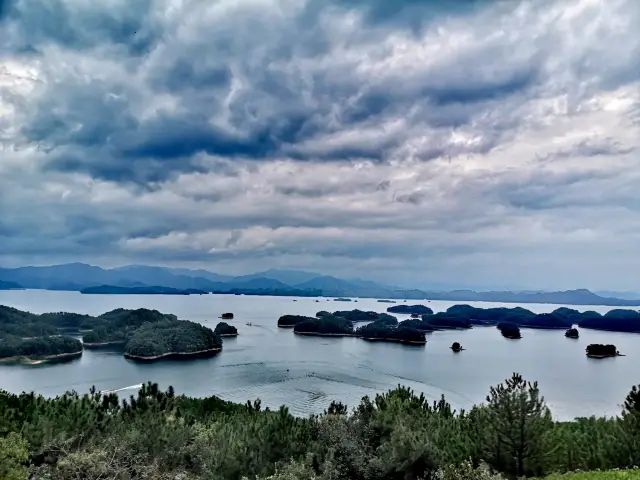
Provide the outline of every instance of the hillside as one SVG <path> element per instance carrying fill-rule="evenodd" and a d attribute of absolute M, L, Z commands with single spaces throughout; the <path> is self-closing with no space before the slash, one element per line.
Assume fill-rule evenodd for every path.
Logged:
<path fill-rule="evenodd" d="M 640 306 L 640 299 L 620 298 L 601 296 L 585 289 L 550 292 L 528 291 L 496 291 L 480 292 L 471 290 L 425 291 L 418 289 L 399 289 L 383 286 L 371 281 L 359 279 L 348 280 L 306 271 L 273 269 L 248 275 L 236 276 L 221 275 L 205 270 L 134 265 L 108 269 L 77 263 L 40 267 L 24 267 L 0 270 L 0 290 L 4 284 L 15 289 L 15 285 L 30 289 L 73 290 L 88 293 L 112 293 L 135 294 L 152 293 L 181 294 L 168 290 L 161 292 L 163 288 L 180 290 L 192 293 L 206 292 L 254 295 L 352 297 L 413 300 L 478 301 L 513 303 L 540 303 L 578 305 Z M 111 291 L 98 292 L 107 285 Z"/>

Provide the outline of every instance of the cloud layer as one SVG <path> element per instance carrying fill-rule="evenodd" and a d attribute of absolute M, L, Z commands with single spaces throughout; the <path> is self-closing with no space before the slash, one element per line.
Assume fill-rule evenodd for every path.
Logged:
<path fill-rule="evenodd" d="M 298 267 L 414 285 L 470 285 L 479 287 L 592 288 L 633 289 L 640 232 L 640 3 L 634 0 L 566 0 L 531 2 L 458 1 L 456 10 L 425 1 L 205 0 L 58 0 L 47 2 L 16 0 L 0 9 L 0 197 L 2 204 L 0 263 L 6 265 L 84 261 L 106 265 L 141 263 L 199 266 L 222 272 L 237 273 L 272 267 Z"/>

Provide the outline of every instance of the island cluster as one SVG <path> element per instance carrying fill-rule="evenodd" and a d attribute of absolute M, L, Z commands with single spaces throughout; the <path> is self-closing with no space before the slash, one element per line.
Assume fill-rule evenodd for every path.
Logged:
<path fill-rule="evenodd" d="M 190 358 L 214 355 L 222 350 L 222 338 L 238 336 L 238 328 L 223 321 L 218 323 L 214 330 L 198 323 L 179 319 L 173 315 L 143 308 L 134 310 L 120 308 L 95 316 L 65 312 L 47 313 L 39 315 L 0 305 L 0 362 L 38 363 L 76 358 L 87 348 L 121 348 L 126 359 L 149 361 L 165 358 Z M 294 334 L 310 336 L 350 336 L 369 341 L 393 342 L 411 345 L 426 345 L 428 332 L 449 329 L 461 330 L 479 326 L 495 326 L 506 339 L 522 339 L 521 328 L 556 329 L 565 331 L 565 336 L 571 339 L 580 338 L 576 327 L 624 332 L 640 332 L 640 313 L 633 310 L 614 309 L 603 315 L 593 311 L 580 312 L 566 307 L 559 308 L 550 313 L 536 314 L 522 307 L 479 308 L 468 305 L 455 305 L 442 312 L 435 313 L 428 306 L 400 304 L 387 307 L 387 313 L 360 310 L 318 311 L 314 317 L 297 315 L 282 315 L 277 322 L 278 327 L 293 329 Z M 621 356 L 615 345 L 590 344 L 586 349 L 587 356 L 593 358 Z M 465 350 L 460 343 L 456 342 L 450 348 L 457 353 Z M 235 317 L 230 311 L 220 315 L 220 319 L 231 320 Z M 391 313 L 411 316 L 401 321 Z"/>
<path fill-rule="evenodd" d="M 214 330 L 195 322 L 180 320 L 175 316 L 144 308 L 133 310 L 119 308 L 105 313 L 97 317 L 67 312 L 47 313 L 39 315 L 0 305 L 0 362 L 33 364 L 71 359 L 81 356 L 84 349 L 114 348 L 121 349 L 126 358 L 141 361 L 150 361 L 165 358 L 189 358 L 214 355 L 222 350 L 222 337 L 229 337 L 238 335 L 237 328 L 221 321 Z"/>

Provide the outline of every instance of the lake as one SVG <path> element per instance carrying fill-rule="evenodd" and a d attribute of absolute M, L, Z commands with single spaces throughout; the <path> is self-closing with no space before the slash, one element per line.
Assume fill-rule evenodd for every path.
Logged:
<path fill-rule="evenodd" d="M 121 395 L 136 394 L 136 385 L 148 381 L 157 382 L 163 390 L 172 385 L 178 392 L 193 396 L 217 395 L 224 399 L 240 402 L 260 398 L 263 406 L 276 408 L 284 404 L 296 415 L 323 412 L 333 399 L 341 401 L 351 408 L 365 395 L 374 396 L 402 383 L 434 400 L 443 395 L 455 408 L 467 408 L 484 400 L 491 385 L 497 384 L 516 371 L 529 380 L 537 380 L 556 419 L 571 419 L 579 416 L 616 415 L 632 385 L 640 383 L 640 335 L 581 329 L 579 340 L 566 339 L 563 331 L 522 329 L 523 339 L 514 341 L 503 338 L 495 327 L 477 327 L 464 331 L 446 331 L 429 334 L 426 347 L 367 342 L 354 338 L 304 337 L 276 326 L 277 318 L 284 314 L 314 315 L 319 310 L 348 310 L 357 308 L 382 312 L 390 305 L 371 299 L 359 299 L 357 303 L 310 298 L 215 295 L 170 296 L 152 295 L 85 295 L 75 292 L 25 290 L 21 291 L 0 291 L 0 304 L 36 313 L 66 311 L 97 315 L 116 308 L 152 308 L 214 328 L 223 312 L 234 312 L 235 319 L 227 322 L 237 326 L 240 336 L 225 340 L 222 353 L 214 358 L 185 361 L 163 361 L 145 365 L 125 360 L 121 353 L 105 351 L 85 351 L 81 358 L 68 363 L 36 366 L 0 365 L 0 388 L 13 392 L 34 391 L 51 397 L 72 389 L 84 394 L 94 384 L 98 390 L 121 389 Z M 589 343 L 613 343 L 627 356 L 600 360 L 588 359 L 583 351 Z M 528 304 L 522 306 L 537 313 L 550 312 L 561 305 Z M 433 301 L 426 303 L 435 311 L 441 311 L 458 302 Z M 465 302 L 481 308 L 516 305 L 478 302 Z M 455 340 L 467 349 L 456 355 L 449 348 Z M 580 310 L 594 310 L 604 313 L 613 307 L 568 307 Z M 402 320 L 409 316 L 397 315 Z"/>

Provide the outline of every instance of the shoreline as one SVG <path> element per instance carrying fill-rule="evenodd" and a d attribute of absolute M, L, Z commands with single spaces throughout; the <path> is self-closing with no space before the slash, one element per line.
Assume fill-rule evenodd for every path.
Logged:
<path fill-rule="evenodd" d="M 235 337 L 239 336 L 239 333 L 233 333 L 229 334 L 220 334 L 218 335 L 222 338 L 228 338 Z"/>
<path fill-rule="evenodd" d="M 13 364 L 11 363 L 26 365 L 37 365 L 46 363 L 51 362 L 57 360 L 70 359 L 81 356 L 83 354 L 83 350 L 79 351 L 53 355 L 35 357 L 23 356 L 19 356 L 7 357 L 0 359 L 0 364 Z"/>
<path fill-rule="evenodd" d="M 427 340 L 423 341 L 415 341 L 398 339 L 384 338 L 359 337 L 357 337 L 366 341 L 375 342 L 388 342 L 405 344 L 410 345 L 426 345 Z"/>
<path fill-rule="evenodd" d="M 97 349 L 110 346 L 119 345 L 123 346 L 127 343 L 126 342 L 125 340 L 120 340 L 116 341 L 103 342 L 95 343 L 84 343 L 83 341 L 83 346 L 89 349 L 93 349 L 91 348 Z"/>
<path fill-rule="evenodd" d="M 296 332 L 294 329 L 294 334 L 298 335 L 307 336 L 331 337 L 351 337 L 355 335 L 354 333 L 327 333 L 305 332 Z"/>
<path fill-rule="evenodd" d="M 173 358 L 177 359 L 198 358 L 202 358 L 214 355 L 222 351 L 222 347 L 203 350 L 192 352 L 170 352 L 158 355 L 148 356 L 143 356 L 133 355 L 125 352 L 124 355 L 125 359 L 143 362 L 149 362 L 164 359 L 168 359 Z"/>

